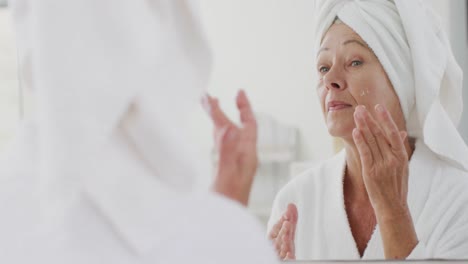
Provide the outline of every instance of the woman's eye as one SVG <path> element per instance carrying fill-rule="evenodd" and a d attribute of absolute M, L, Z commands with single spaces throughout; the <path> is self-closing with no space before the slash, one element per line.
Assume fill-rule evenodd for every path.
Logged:
<path fill-rule="evenodd" d="M 324 73 L 329 71 L 329 68 L 324 66 L 323 66 L 319 68 L 319 72 L 321 73 Z"/>
<path fill-rule="evenodd" d="M 353 66 L 359 66 L 363 64 L 362 61 L 354 60 L 356 61 L 352 61 L 351 66 L 355 67 Z"/>

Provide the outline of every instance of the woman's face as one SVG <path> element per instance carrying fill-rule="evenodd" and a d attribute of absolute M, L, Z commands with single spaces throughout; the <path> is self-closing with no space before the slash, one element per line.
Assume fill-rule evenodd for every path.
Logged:
<path fill-rule="evenodd" d="M 385 71 L 377 58 L 360 36 L 344 23 L 332 25 L 324 37 L 321 47 L 317 55 L 317 62 L 316 69 L 320 78 L 317 91 L 320 99 L 321 105 L 329 132 L 333 136 L 345 139 L 352 140 L 352 131 L 355 127 L 353 114 L 356 106 L 363 105 L 374 115 L 376 104 L 381 104 L 388 109 L 400 130 L 405 129 L 405 123 L 399 100 Z"/>

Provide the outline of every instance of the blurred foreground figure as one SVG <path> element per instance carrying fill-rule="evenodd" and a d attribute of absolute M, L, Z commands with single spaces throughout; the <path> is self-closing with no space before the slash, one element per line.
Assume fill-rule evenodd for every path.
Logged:
<path fill-rule="evenodd" d="M 247 204 L 250 182 L 256 167 L 256 155 L 251 155 L 247 161 L 238 159 L 246 145 L 255 146 L 255 137 L 245 140 L 245 135 L 255 135 L 255 123 L 245 94 L 241 92 L 237 100 L 245 127 L 226 126 L 229 133 L 220 134 L 218 141 L 221 154 L 217 177 L 213 185 L 216 192 L 196 191 L 195 187 L 204 173 L 198 164 L 209 161 L 196 156 L 187 126 L 187 116 L 202 96 L 210 69 L 210 55 L 200 28 L 196 1 L 172 0 L 97 1 L 93 0 L 65 1 L 44 0 L 40 1 L 16 0 L 13 4 L 20 57 L 20 72 L 23 88 L 32 90 L 35 100 L 35 114 L 24 122 L 16 140 L 2 159 L 0 178 L 0 260 L 5 263 L 274 263 L 276 259 L 260 227 L 241 205 Z M 214 104 L 210 112 L 216 126 L 223 125 L 217 109 Z"/>

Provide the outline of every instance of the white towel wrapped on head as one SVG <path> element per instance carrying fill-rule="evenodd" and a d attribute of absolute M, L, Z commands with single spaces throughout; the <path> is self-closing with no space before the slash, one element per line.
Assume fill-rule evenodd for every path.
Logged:
<path fill-rule="evenodd" d="M 439 18 L 421 0 L 316 0 L 316 17 L 317 23 L 315 33 L 317 38 L 316 51 L 320 48 L 321 41 L 331 25 L 337 17 L 356 32 L 366 42 L 376 55 L 386 72 L 398 96 L 406 121 L 408 132 L 410 136 L 421 139 L 439 158 L 462 170 L 468 171 L 468 149 L 457 130 L 463 109 L 462 96 L 462 72 L 454 57 L 447 37 L 441 29 Z"/>

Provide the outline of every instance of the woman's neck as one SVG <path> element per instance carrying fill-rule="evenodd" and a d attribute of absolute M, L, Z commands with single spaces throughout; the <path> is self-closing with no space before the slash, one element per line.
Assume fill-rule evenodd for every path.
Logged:
<path fill-rule="evenodd" d="M 353 141 L 350 143 L 345 141 L 346 159 L 344 178 L 345 197 L 349 200 L 364 202 L 368 202 L 369 200 L 363 179 L 362 174 L 362 168 L 359 153 L 356 146 Z"/>

